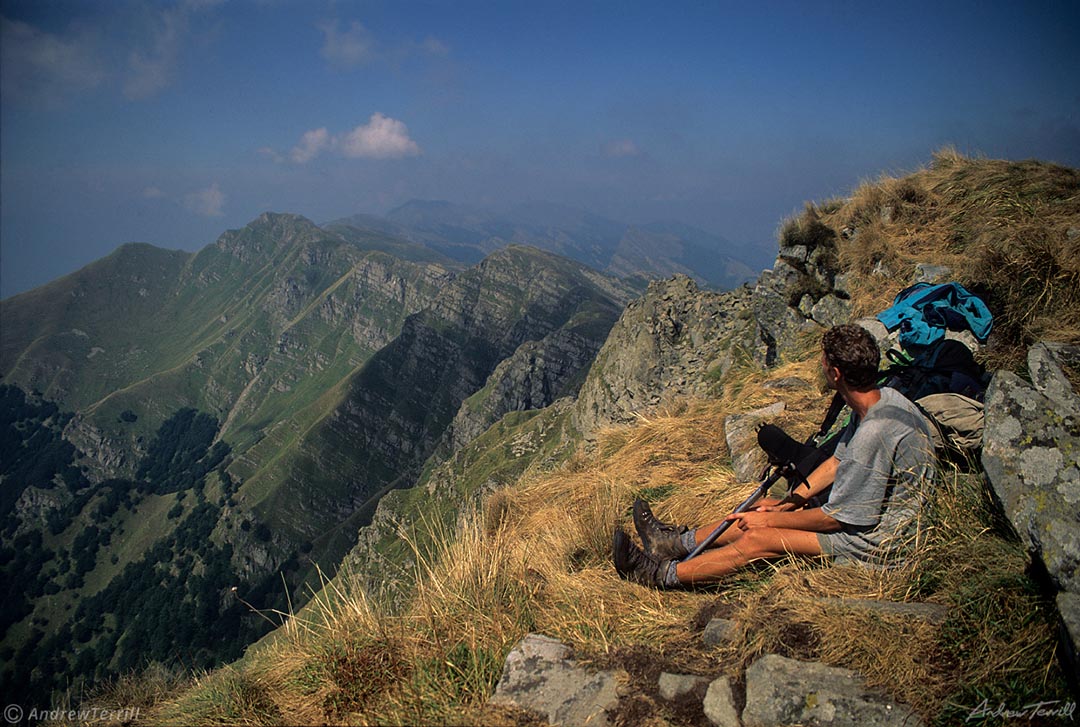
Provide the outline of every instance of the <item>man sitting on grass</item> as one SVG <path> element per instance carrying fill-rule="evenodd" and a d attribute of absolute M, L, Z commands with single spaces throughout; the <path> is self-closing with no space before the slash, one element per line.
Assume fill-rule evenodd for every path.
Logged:
<path fill-rule="evenodd" d="M 873 336 L 860 326 L 847 324 L 831 328 L 823 337 L 822 371 L 829 388 L 838 392 L 853 411 L 856 424 L 845 431 L 833 456 L 826 460 L 785 500 L 724 518 L 735 522 L 710 548 L 689 561 L 680 562 L 723 521 L 697 529 L 677 528 L 658 521 L 643 501 L 635 502 L 633 520 L 646 550 L 638 549 L 620 527 L 614 534 L 614 561 L 617 572 L 625 579 L 661 589 L 716 581 L 752 561 L 794 554 L 887 565 L 896 559 L 915 533 L 924 497 L 935 476 L 933 446 L 928 423 L 913 404 L 896 390 L 876 385 L 880 353 Z M 832 485 L 827 501 L 821 507 L 806 503 Z"/>

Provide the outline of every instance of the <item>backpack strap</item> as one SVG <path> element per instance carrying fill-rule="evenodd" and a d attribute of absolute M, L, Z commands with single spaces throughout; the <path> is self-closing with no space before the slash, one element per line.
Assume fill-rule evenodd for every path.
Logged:
<path fill-rule="evenodd" d="M 845 404 L 844 400 L 839 393 L 835 393 L 823 420 L 818 430 L 807 443 L 819 440 L 826 435 L 836 422 Z"/>

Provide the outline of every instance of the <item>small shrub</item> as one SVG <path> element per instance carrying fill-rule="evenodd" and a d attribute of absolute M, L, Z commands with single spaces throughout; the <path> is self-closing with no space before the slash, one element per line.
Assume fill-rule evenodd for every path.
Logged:
<path fill-rule="evenodd" d="M 327 717 L 338 718 L 347 713 L 371 708 L 377 696 L 394 689 L 407 674 L 407 665 L 402 656 L 403 645 L 391 640 L 360 640 L 334 645 L 320 660 L 322 673 L 330 685 L 330 691 L 322 702 Z"/>

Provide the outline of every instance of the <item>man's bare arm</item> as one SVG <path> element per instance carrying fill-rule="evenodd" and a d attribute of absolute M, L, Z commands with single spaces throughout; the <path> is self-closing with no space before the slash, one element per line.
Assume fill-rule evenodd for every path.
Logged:
<path fill-rule="evenodd" d="M 754 511 L 729 515 L 726 519 L 736 521 L 736 526 L 742 530 L 749 530 L 753 528 L 765 527 L 816 532 L 834 532 L 843 528 L 840 522 L 825 513 L 819 508 L 815 508 L 787 511 Z"/>
<path fill-rule="evenodd" d="M 819 494 L 833 483 L 839 462 L 835 456 L 831 456 L 809 474 L 806 481 L 796 486 L 793 490 L 780 504 L 792 504 L 796 507 L 801 507 L 806 501 Z"/>

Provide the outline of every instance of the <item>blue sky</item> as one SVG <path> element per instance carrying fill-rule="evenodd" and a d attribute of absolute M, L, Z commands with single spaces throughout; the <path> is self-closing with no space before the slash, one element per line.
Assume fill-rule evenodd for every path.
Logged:
<path fill-rule="evenodd" d="M 553 201 L 634 223 L 674 218 L 758 249 L 762 265 L 773 256 L 777 226 L 805 202 L 840 195 L 878 174 L 912 172 L 948 143 L 969 154 L 1080 163 L 1080 3 L 480 2 L 213 0 L 79 2 L 2 0 L 0 6 L 0 297 L 12 295 L 76 269 L 133 240 L 194 251 L 267 210 L 302 213 L 318 223 L 360 212 L 381 214 L 415 197 L 502 208 L 524 201 Z"/>

